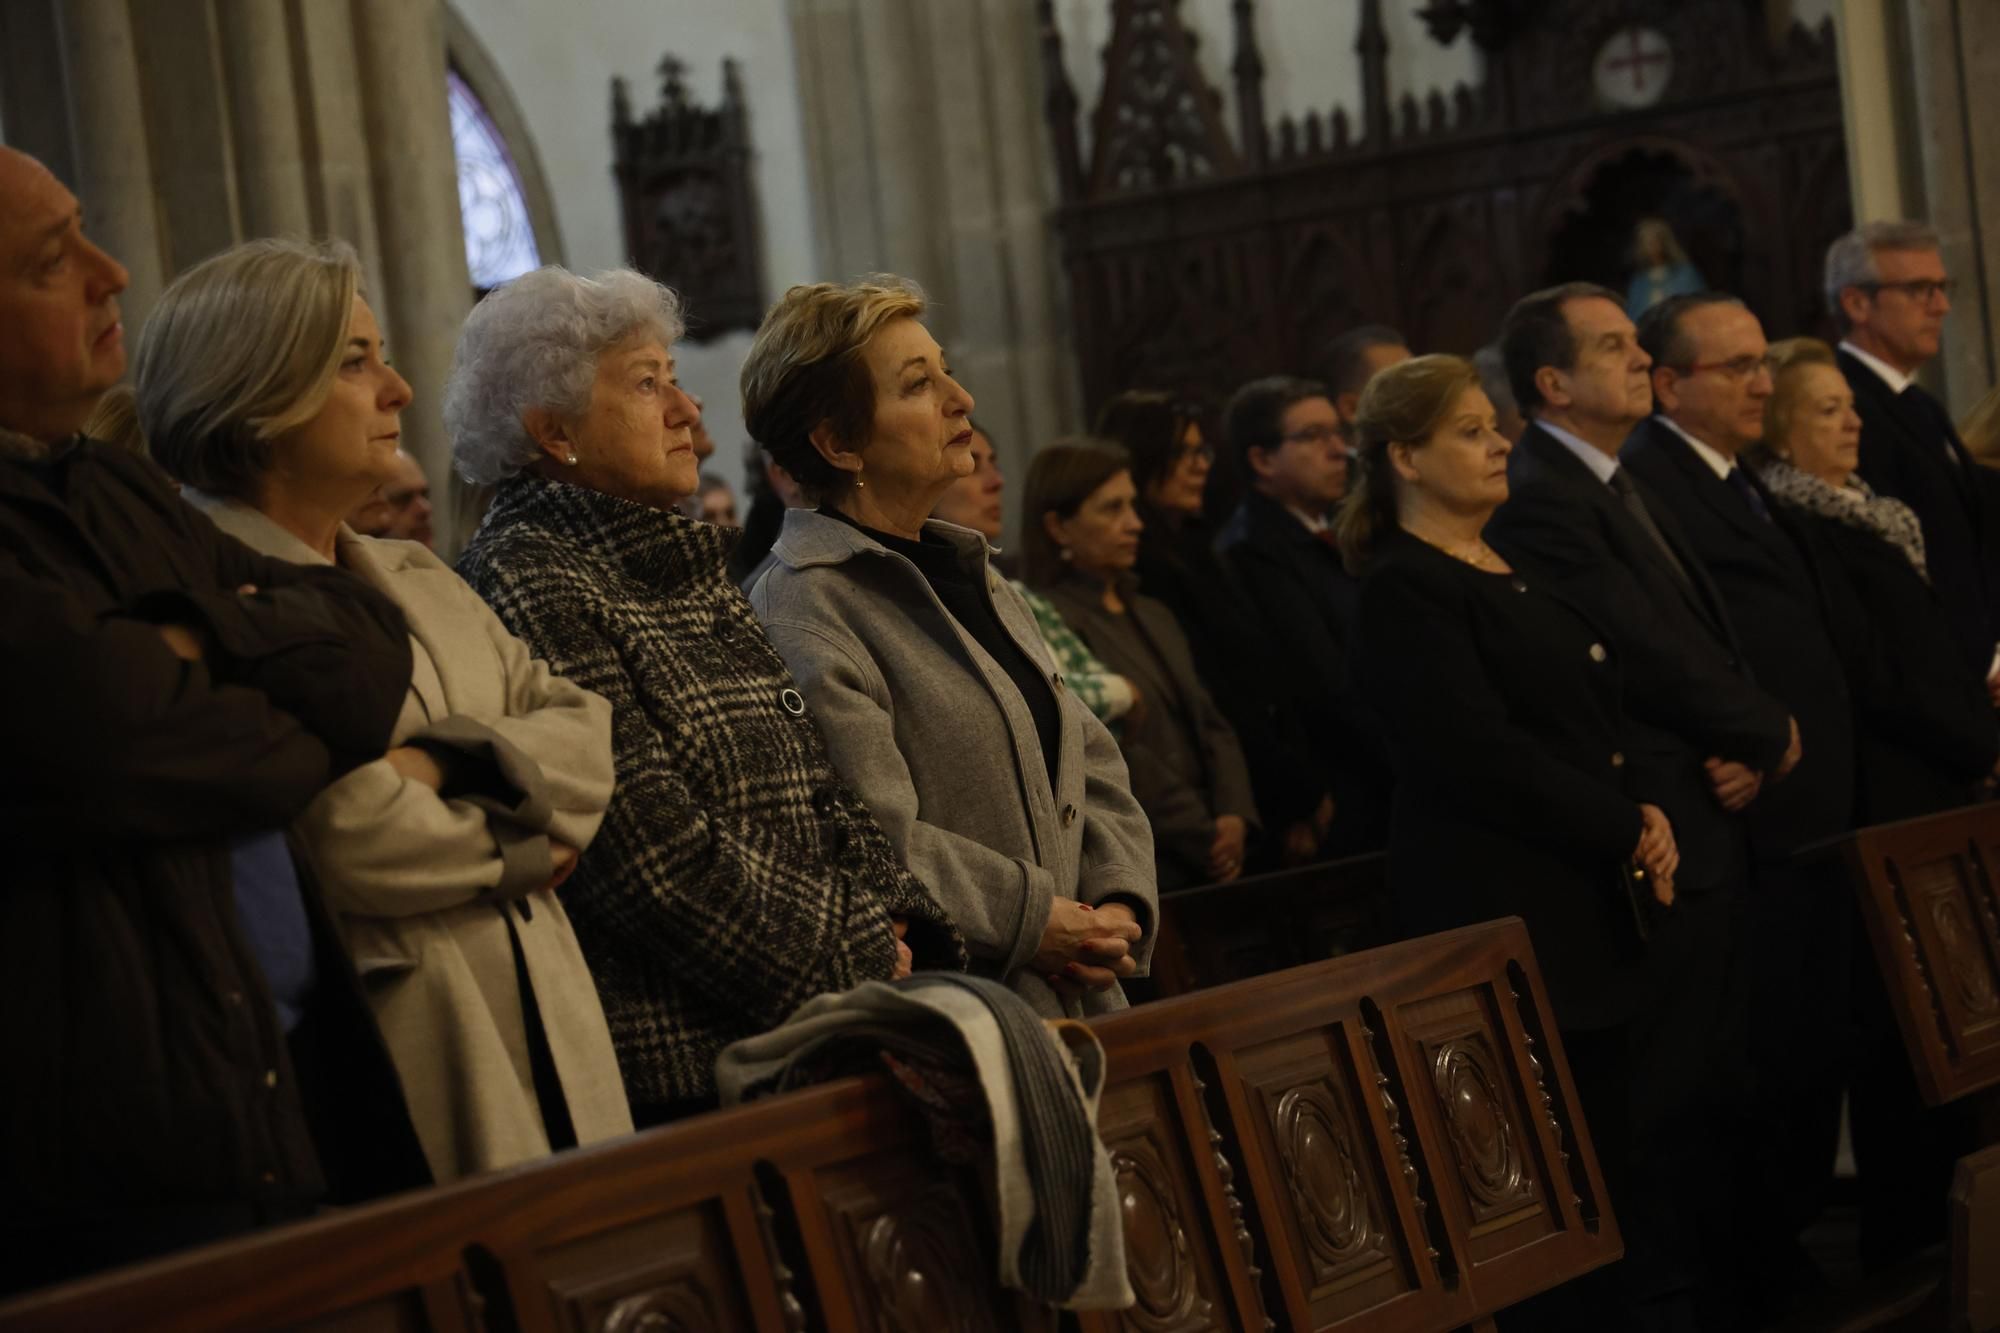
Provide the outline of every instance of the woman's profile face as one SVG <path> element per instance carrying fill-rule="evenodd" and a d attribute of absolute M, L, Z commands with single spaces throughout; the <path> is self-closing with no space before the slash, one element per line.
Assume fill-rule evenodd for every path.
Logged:
<path fill-rule="evenodd" d="M 1202 511 L 1205 488 L 1213 463 L 1213 451 L 1204 441 L 1199 423 L 1190 420 L 1185 423 L 1167 468 L 1151 485 L 1149 499 L 1163 510 L 1197 517 Z"/>
<path fill-rule="evenodd" d="M 889 493 L 929 497 L 930 505 L 956 480 L 974 472 L 973 433 L 968 419 L 975 400 L 951 375 L 943 351 L 919 320 L 904 317 L 885 324 L 864 347 L 862 356 L 874 389 L 874 415 L 868 441 L 860 451 L 861 484 Z"/>
<path fill-rule="evenodd" d="M 1003 509 L 1004 478 L 990 441 L 975 429 L 969 449 L 974 465 L 972 471 L 954 480 L 933 509 L 932 517 L 979 531 L 992 543 L 1000 540 L 1004 526 Z"/>
<path fill-rule="evenodd" d="M 1802 471 L 1836 486 L 1845 485 L 1857 468 L 1861 421 L 1855 410 L 1853 393 L 1843 373 L 1835 366 L 1818 364 L 1802 366 L 1787 377 L 1787 390 L 1796 397 L 1785 440 L 1777 442 L 1782 455 Z"/>
<path fill-rule="evenodd" d="M 315 417 L 275 439 L 272 454 L 272 482 L 294 493 L 322 498 L 345 514 L 363 503 L 376 489 L 397 478 L 401 411 L 412 400 L 410 385 L 386 362 L 380 327 L 368 303 L 357 294 L 352 305 L 340 358 L 328 397 Z"/>
<path fill-rule="evenodd" d="M 1121 470 L 1099 485 L 1078 506 L 1074 514 L 1066 518 L 1052 511 L 1045 516 L 1045 526 L 1060 548 L 1067 549 L 1071 566 L 1086 574 L 1108 578 L 1130 571 L 1137 562 L 1140 534 L 1144 526 L 1135 506 L 1137 493 L 1129 470 Z"/>
<path fill-rule="evenodd" d="M 611 495 L 659 509 L 671 509 L 696 491 L 700 480 L 692 429 L 700 414 L 691 398 L 678 386 L 672 350 L 649 334 L 640 334 L 607 348 L 599 358 L 589 406 L 582 418 L 567 424 L 578 461 L 576 467 L 557 466 L 556 475 Z"/>
<path fill-rule="evenodd" d="M 1508 496 L 1506 461 L 1513 446 L 1498 432 L 1495 410 L 1484 391 L 1476 383 L 1461 392 L 1436 429 L 1418 446 L 1402 452 L 1396 468 L 1403 485 L 1419 487 L 1431 501 L 1454 513 L 1490 515 Z"/>

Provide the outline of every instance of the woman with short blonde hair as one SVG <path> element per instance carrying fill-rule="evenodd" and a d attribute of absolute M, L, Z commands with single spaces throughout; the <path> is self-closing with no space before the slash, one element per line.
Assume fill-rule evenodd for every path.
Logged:
<path fill-rule="evenodd" d="M 343 518 L 394 474 L 408 385 L 391 367 L 348 246 L 256 240 L 193 267 L 166 289 L 140 337 L 135 358 L 136 415 L 158 461 L 223 531 L 270 556 L 300 564 L 336 565 L 393 598 L 408 617 L 415 668 L 388 753 L 351 771 L 323 792 L 298 823 L 297 834 L 339 925 L 400 1075 L 424 1154 L 441 1182 L 630 1131 L 632 1123 L 603 1010 L 557 889 L 595 834 L 611 795 L 610 710 L 603 699 L 553 675 L 427 547 L 355 535 Z"/>
<path fill-rule="evenodd" d="M 919 320 L 926 310 L 918 290 L 897 278 L 794 287 L 767 313 L 742 372 L 744 419 L 752 435 L 821 505 L 788 512 L 770 567 L 751 588 L 751 601 L 824 728 L 835 764 L 866 801 L 908 864 L 934 890 L 964 936 L 976 970 L 1006 981 L 1046 1015 L 1122 1007 L 1121 977 L 1134 975 L 1150 951 L 1156 899 L 1150 835 L 1112 738 L 1057 673 L 1027 605 L 991 568 L 983 535 L 929 518 L 939 499 L 973 467 L 972 397 L 952 376 L 946 355 Z"/>

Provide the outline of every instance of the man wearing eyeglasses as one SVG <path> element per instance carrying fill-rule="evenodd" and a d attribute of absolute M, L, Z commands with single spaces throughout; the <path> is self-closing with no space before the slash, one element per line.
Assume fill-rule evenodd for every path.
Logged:
<path fill-rule="evenodd" d="M 1638 324 L 1638 344 L 1650 357 L 1655 414 L 1638 424 L 1619 457 L 1678 527 L 1719 593 L 1754 681 L 1787 707 L 1803 740 L 1799 763 L 1782 782 L 1768 782 L 1748 813 L 1751 884 L 1733 916 L 1734 955 L 1745 963 L 1746 1032 L 1732 1165 L 1739 1189 L 1762 1204 L 1733 1212 L 1731 1244 L 1721 1248 L 1722 1277 L 1765 1323 L 1786 1314 L 1788 1277 L 1811 1272 L 1797 1237 L 1817 1211 L 1834 1163 L 1846 1064 L 1841 1035 L 1823 1016 L 1845 1011 L 1850 914 L 1822 870 L 1797 868 L 1791 858 L 1803 846 L 1848 831 L 1854 802 L 1853 703 L 1817 580 L 1811 534 L 1771 498 L 1741 460 L 1760 443 L 1773 383 L 1765 336 L 1758 318 L 1732 295 L 1706 292 L 1671 297 L 1649 308 Z"/>
<path fill-rule="evenodd" d="M 2000 507 L 1963 444 L 1945 407 L 1913 380 L 1920 369 L 1937 355 L 1954 285 L 1946 275 L 1936 231 L 1919 222 L 1875 222 L 1840 237 L 1827 251 L 1825 270 L 1826 298 L 1844 335 L 1837 351 L 1863 424 L 1858 471 L 1874 489 L 1908 503 L 1921 521 L 1931 579 L 1969 664 L 1987 678 L 1990 692 L 2000 695 Z"/>

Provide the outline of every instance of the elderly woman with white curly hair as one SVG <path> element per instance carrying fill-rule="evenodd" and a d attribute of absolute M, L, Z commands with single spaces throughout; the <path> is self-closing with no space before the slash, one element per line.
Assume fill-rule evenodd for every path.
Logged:
<path fill-rule="evenodd" d="M 699 482 L 691 435 L 699 410 L 676 383 L 673 346 L 683 327 L 677 295 L 630 269 L 583 277 L 549 266 L 494 291 L 475 308 L 462 333 L 443 408 L 459 471 L 470 482 L 496 486 L 493 504 L 458 567 L 509 627 L 564 676 L 612 700 L 617 789 L 601 830 L 563 894 L 602 995 L 637 1121 L 644 1127 L 712 1105 L 715 1056 L 729 1041 L 777 1026 L 805 999 L 927 966 L 963 967 L 963 944 L 943 911 L 905 867 L 859 798 L 839 779 L 798 689 L 725 567 L 733 534 L 676 512 Z"/>

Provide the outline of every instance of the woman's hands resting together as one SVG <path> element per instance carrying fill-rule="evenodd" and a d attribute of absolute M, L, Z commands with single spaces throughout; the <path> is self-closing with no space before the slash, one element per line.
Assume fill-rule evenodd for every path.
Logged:
<path fill-rule="evenodd" d="M 1043 933 L 1041 947 L 1031 962 L 1057 991 L 1086 989 L 1103 990 L 1136 973 L 1137 964 L 1130 950 L 1143 936 L 1132 909 L 1119 902 L 1096 907 L 1060 896 L 1053 900 L 1049 919 Z"/>
<path fill-rule="evenodd" d="M 1663 906 L 1670 906 L 1674 899 L 1673 881 L 1679 865 L 1679 856 L 1670 823 L 1662 810 L 1656 805 L 1641 803 L 1642 832 L 1633 856 L 1634 861 L 1646 871 L 1651 880 L 1656 900 Z"/>

